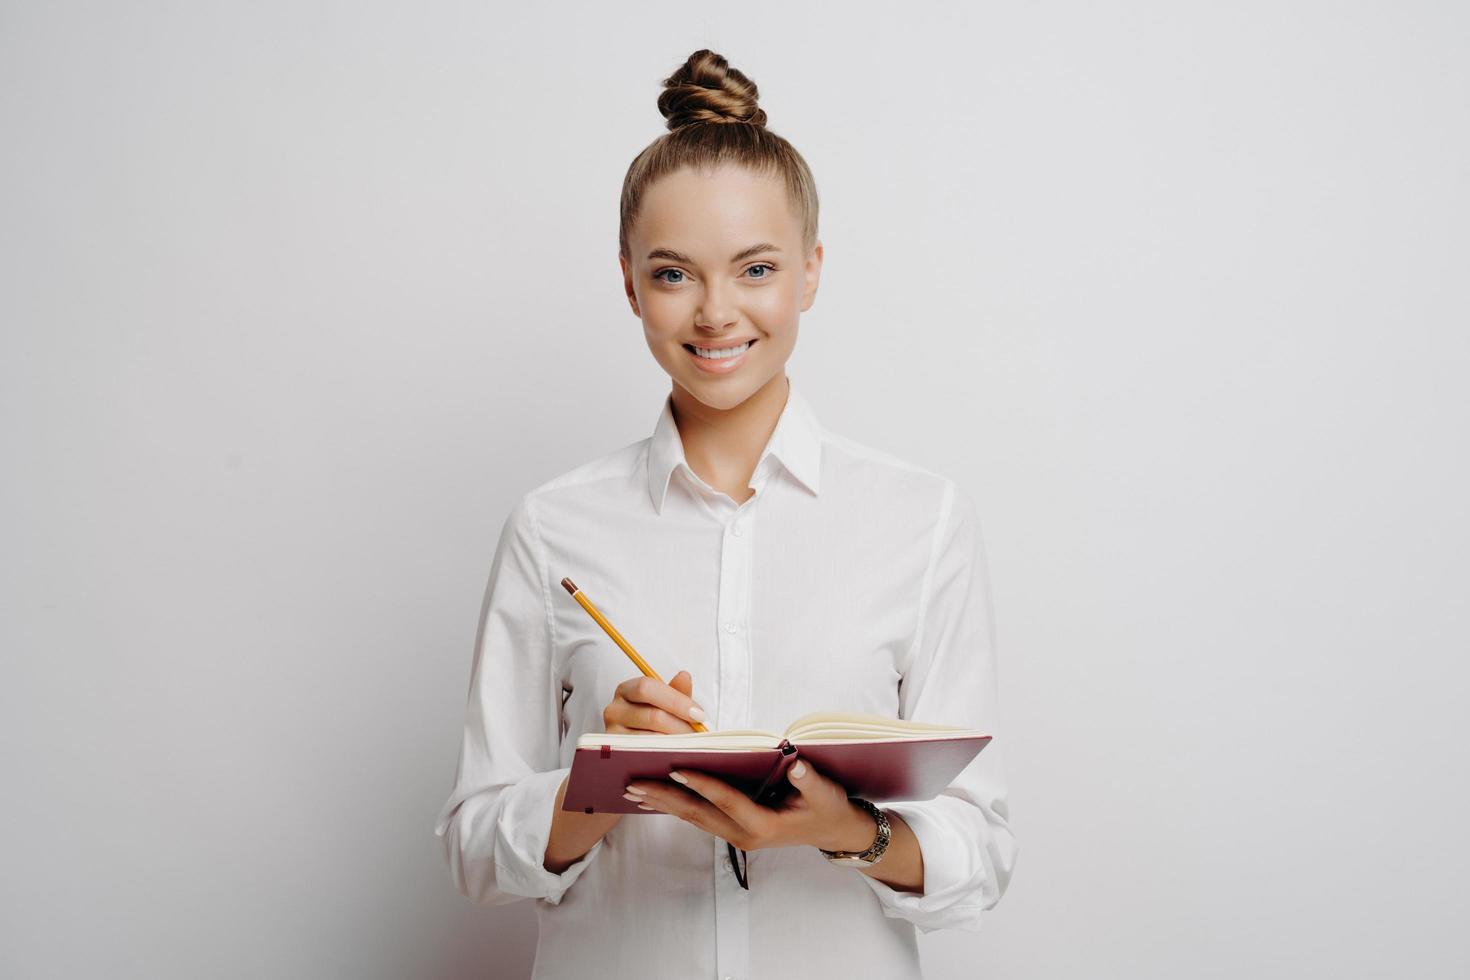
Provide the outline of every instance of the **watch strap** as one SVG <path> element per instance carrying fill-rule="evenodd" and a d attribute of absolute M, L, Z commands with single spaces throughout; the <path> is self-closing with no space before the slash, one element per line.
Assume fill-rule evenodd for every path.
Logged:
<path fill-rule="evenodd" d="M 829 861 L 836 861 L 846 864 L 859 864 L 867 866 L 877 863 L 887 848 L 891 839 L 891 824 L 885 811 L 868 801 L 858 797 L 848 797 L 849 801 L 861 807 L 874 817 L 877 827 L 874 842 L 863 852 L 834 851 L 818 848 Z"/>

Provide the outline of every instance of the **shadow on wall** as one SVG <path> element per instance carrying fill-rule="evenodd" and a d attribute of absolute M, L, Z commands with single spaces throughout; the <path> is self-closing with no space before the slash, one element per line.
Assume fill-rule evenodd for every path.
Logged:
<path fill-rule="evenodd" d="M 538 926 L 534 900 L 526 900 L 503 906 L 482 907 L 460 898 L 462 908 L 447 936 L 449 941 L 444 944 L 441 963 L 429 976 L 436 980 L 525 980 L 531 976 L 537 939 Z"/>

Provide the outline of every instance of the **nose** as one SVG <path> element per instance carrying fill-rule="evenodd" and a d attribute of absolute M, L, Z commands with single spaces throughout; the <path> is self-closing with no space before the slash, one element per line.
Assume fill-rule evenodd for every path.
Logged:
<path fill-rule="evenodd" d="M 710 285 L 705 288 L 701 302 L 695 317 L 696 326 L 701 329 L 711 331 L 718 331 L 734 326 L 737 320 L 733 297 L 734 293 L 733 288 L 727 289 L 716 280 L 712 280 Z"/>

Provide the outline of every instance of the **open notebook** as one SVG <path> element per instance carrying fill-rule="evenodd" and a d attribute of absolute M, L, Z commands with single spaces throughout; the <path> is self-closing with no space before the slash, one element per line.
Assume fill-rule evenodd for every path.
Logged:
<path fill-rule="evenodd" d="M 587 812 L 648 813 L 624 797 L 625 787 L 634 779 L 668 779 L 669 770 L 687 768 L 719 776 L 764 805 L 774 805 L 794 789 L 784 773 L 799 757 L 844 787 L 848 794 L 876 802 L 929 799 L 939 794 L 990 742 L 991 735 L 971 729 L 862 714 L 819 712 L 797 718 L 782 735 L 758 730 L 732 730 L 682 734 L 587 733 L 579 737 L 562 809 Z"/>

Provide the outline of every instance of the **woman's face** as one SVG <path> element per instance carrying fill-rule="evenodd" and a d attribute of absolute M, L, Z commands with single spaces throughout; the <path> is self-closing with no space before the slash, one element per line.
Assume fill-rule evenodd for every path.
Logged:
<path fill-rule="evenodd" d="M 628 300 L 644 325 L 646 340 L 656 360 L 676 382 L 705 405 L 722 410 L 735 407 L 772 380 L 784 375 L 784 366 L 796 343 L 799 316 L 814 300 L 823 256 L 820 241 L 809 255 L 802 255 L 802 228 L 779 177 L 755 175 L 740 167 L 723 167 L 705 176 L 687 168 L 665 177 L 649 188 L 629 238 L 630 258 L 620 258 Z M 752 341 L 746 352 L 730 358 L 708 359 L 696 353 L 694 347 L 727 348 Z"/>

